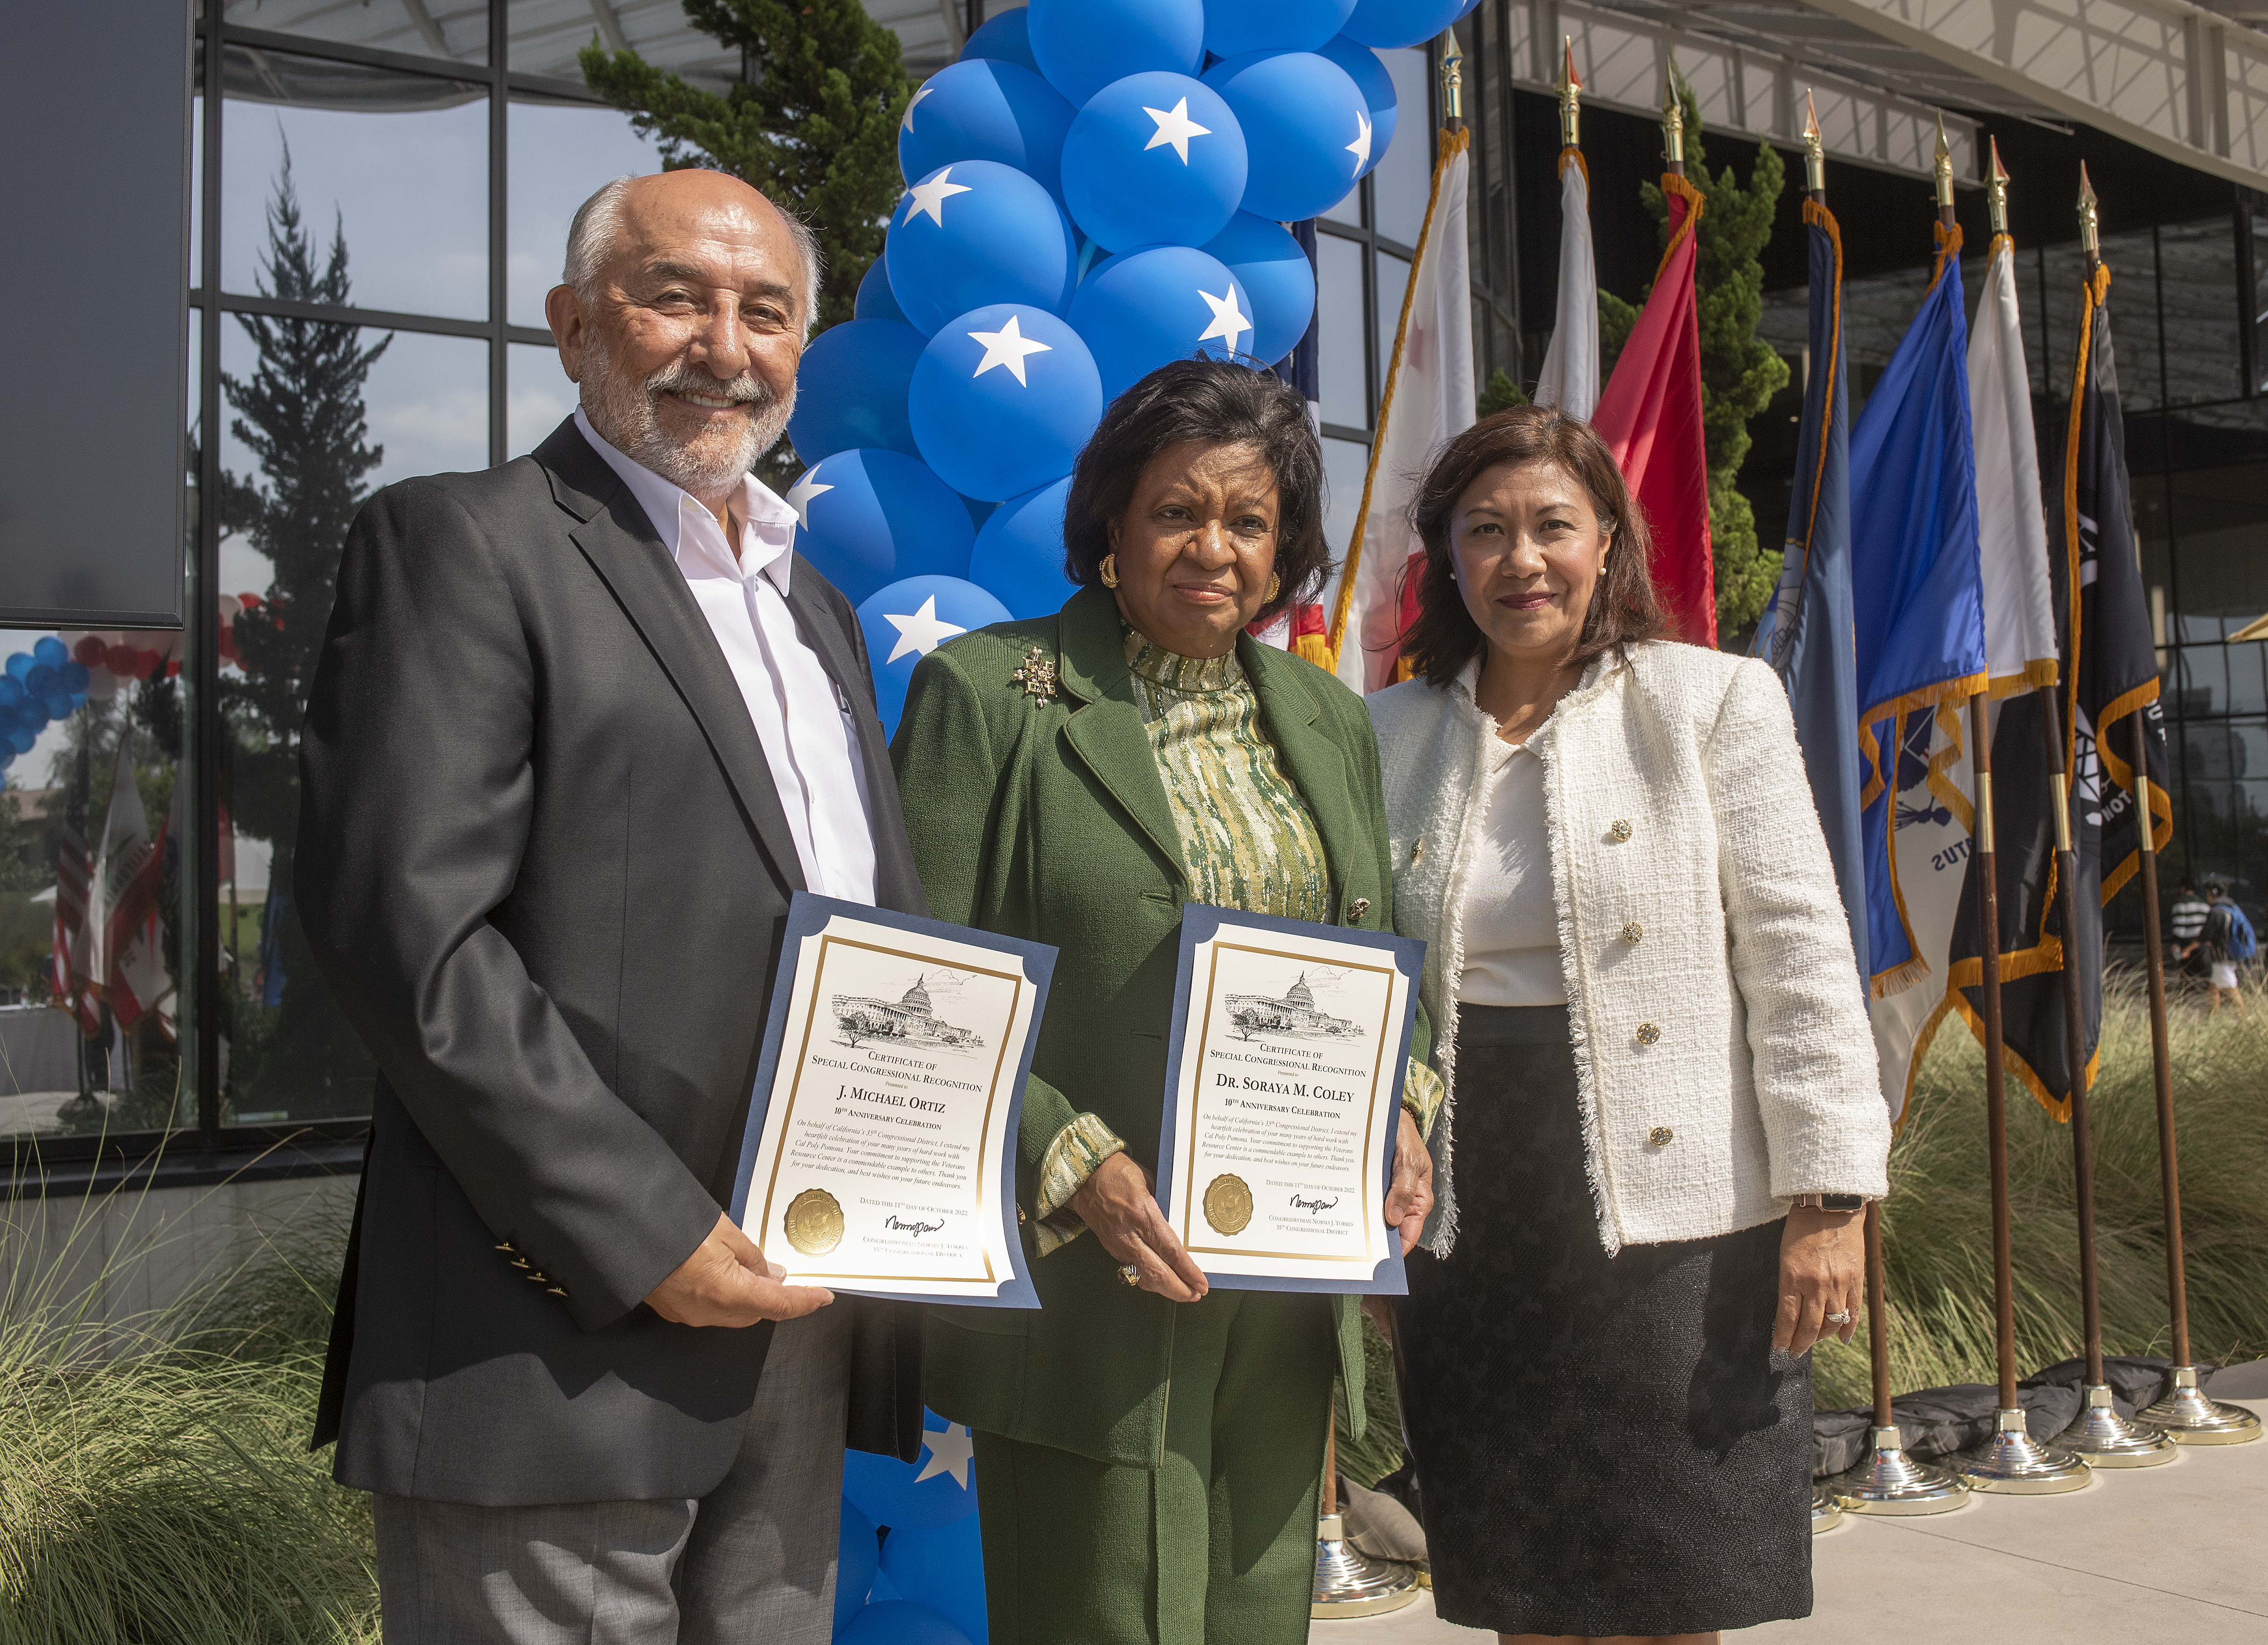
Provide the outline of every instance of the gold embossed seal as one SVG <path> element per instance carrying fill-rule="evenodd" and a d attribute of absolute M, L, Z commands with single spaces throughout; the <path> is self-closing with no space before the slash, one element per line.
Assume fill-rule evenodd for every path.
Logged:
<path fill-rule="evenodd" d="M 783 1218 L 784 1229 L 792 1246 L 800 1254 L 815 1257 L 831 1250 L 840 1243 L 844 1228 L 844 1217 L 838 1201 L 826 1191 L 814 1188 L 799 1192 L 790 1203 Z"/>
<path fill-rule="evenodd" d="M 1214 1178 L 1205 1192 L 1203 1203 L 1204 1214 L 1212 1229 L 1225 1236 L 1240 1234 L 1250 1222 L 1254 1202 L 1248 1185 L 1233 1174 L 1223 1174 Z"/>

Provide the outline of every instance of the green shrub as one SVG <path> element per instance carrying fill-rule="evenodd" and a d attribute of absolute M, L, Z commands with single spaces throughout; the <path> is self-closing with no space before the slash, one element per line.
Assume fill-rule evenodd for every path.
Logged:
<path fill-rule="evenodd" d="M 1898 1391 L 1995 1378 L 1992 1243 L 1983 1056 L 1972 1034 L 1951 1018 L 1940 1029 L 1917 1081 L 1911 1114 L 1891 1154 L 1892 1191 L 1883 1211 L 1892 1383 Z M 2268 1014 L 2256 999 L 2248 1015 L 2207 1017 L 2195 1002 L 2177 997 L 2170 1012 L 2170 1040 L 2193 1355 L 2204 1363 L 2225 1363 L 2268 1353 Z M 2114 972 L 2106 992 L 2100 1071 L 2090 1101 L 2101 1295 L 2107 1352 L 2162 1355 L 2171 1354 L 2155 1105 L 2146 1005 L 2132 973 Z M 2082 1352 L 2071 1129 L 2050 1118 L 2012 1077 L 2008 1106 L 2019 1371 L 2024 1374 Z M 1852 1345 L 1823 1344 L 1815 1360 L 1817 1405 L 1825 1409 L 1864 1405 L 1871 1397 L 1863 1323 Z"/>
<path fill-rule="evenodd" d="M 99 1251 L 103 1205 L 91 1200 L 58 1251 L 34 1247 L 36 1201 L 0 1211 L 0 1243 L 21 1259 L 0 1301 L 0 1645 L 280 1645 L 286 1641 L 356 1645 L 378 1641 L 376 1590 L 367 1500 L 330 1482 L 328 1457 L 307 1452 L 342 1230 L 316 1217 L 246 1265 L 128 1332 L 101 1323 L 72 1279 L 121 1277 Z"/>

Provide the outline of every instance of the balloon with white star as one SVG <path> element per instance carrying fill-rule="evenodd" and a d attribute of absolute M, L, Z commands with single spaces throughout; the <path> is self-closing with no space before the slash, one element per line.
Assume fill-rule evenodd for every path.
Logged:
<path fill-rule="evenodd" d="M 1041 71 L 1073 106 L 1084 105 L 1107 85 L 1130 75 L 1160 70 L 1194 76 L 1203 60 L 1204 13 L 1201 0 L 1034 0 L 1028 9 L 1028 41 Z"/>
<path fill-rule="evenodd" d="M 1204 251 L 1183 246 L 1167 246 L 1119 254 L 1101 274 L 1081 284 L 1066 316 L 1094 354 L 1106 399 L 1113 399 L 1160 365 L 1200 353 L 1223 358 L 1250 353 L 1253 338 L 1250 298 L 1228 269 Z"/>
<path fill-rule="evenodd" d="M 1007 608 L 984 589 L 958 576 L 923 575 L 892 583 L 859 603 L 858 609 L 876 690 L 878 712 L 886 735 L 894 735 L 914 669 L 940 645 L 972 630 L 1011 620 Z M 965 1455 L 954 1462 L 951 1433 L 927 1433 L 928 1449 L 923 1459 L 928 1469 L 902 1482 L 916 1496 L 942 1474 L 964 1488 L 969 1483 Z M 879 1523 L 902 1524 L 910 1522 L 887 1519 L 878 1509 L 861 1500 L 861 1505 Z"/>
<path fill-rule="evenodd" d="M 918 459 L 908 411 L 908 395 L 914 369 L 927 340 L 902 321 L 857 320 L 822 331 L 804 351 L 798 373 L 797 399 L 785 432 L 798 455 L 808 461 L 854 448 L 889 449 Z"/>
<path fill-rule="evenodd" d="M 1357 169 L 1357 180 L 1374 169 L 1387 152 L 1396 130 L 1399 99 L 1390 73 L 1373 50 L 1342 34 L 1319 47 L 1316 53 L 1337 65 L 1353 80 L 1366 106 L 1369 127 L 1366 139 L 1367 160 Z"/>
<path fill-rule="evenodd" d="M 1101 246 L 1120 251 L 1147 246 L 1201 244 L 1224 227 L 1247 190 L 1247 140 L 1227 103 L 1204 83 L 1182 74 L 1145 71 L 1118 79 L 1094 96 L 1079 111 L 1066 138 L 1061 168 L 1064 199 L 1079 228 Z"/>
<path fill-rule="evenodd" d="M 902 120 L 897 144 L 902 173 L 910 181 L 957 161 L 989 160 L 1015 167 L 1059 196 L 1061 149 L 1077 110 L 1038 74 L 1009 63 L 979 59 L 953 64 L 924 81 Z"/>
<path fill-rule="evenodd" d="M 855 299 L 854 317 L 858 320 L 887 320 L 905 323 L 905 315 L 890 287 L 886 257 L 877 256 L 862 279 Z"/>
<path fill-rule="evenodd" d="M 1425 45 L 1474 8 L 1476 0 L 1359 0 L 1341 32 L 1360 44 L 1381 49 Z"/>
<path fill-rule="evenodd" d="M 958 60 L 963 62 L 983 59 L 1011 62 L 1036 74 L 1042 72 L 1030 46 L 1028 7 L 1020 6 L 991 16 L 969 35 Z"/>
<path fill-rule="evenodd" d="M 1071 481 L 1068 476 L 1000 504 L 978 530 L 970 557 L 968 578 L 1000 600 L 1015 619 L 1027 619 L 1053 615 L 1078 591 L 1064 573 L 1064 517 Z"/>
<path fill-rule="evenodd" d="M 969 497 L 997 501 L 1020 495 L 1066 475 L 1101 416 L 1104 399 L 1096 365 L 1079 335 L 1055 314 L 1030 305 L 1003 303 L 961 314 L 938 329 L 915 368 L 909 402 L 913 431 L 923 457 L 944 482 Z"/>
<path fill-rule="evenodd" d="M 880 1564 L 897 1593 L 936 1611 L 974 1641 L 983 1641 L 988 1636 L 980 1520 L 972 1516 L 941 1526 L 895 1529 L 883 1545 Z"/>
<path fill-rule="evenodd" d="M 1242 128 L 1248 155 L 1248 177 L 1241 209 L 1268 219 L 1288 222 L 1312 217 L 1342 200 L 1370 158 L 1374 136 L 1363 95 L 1343 69 L 1314 52 L 1246 54 L 1215 64 L 1204 75 L 1204 83 L 1221 95 Z"/>
<path fill-rule="evenodd" d="M 1354 0 L 1204 0 L 1204 47 L 1214 56 L 1225 58 L 1255 50 L 1314 50 L 1339 32 L 1353 10 Z"/>
<path fill-rule="evenodd" d="M 890 287 L 910 324 L 931 336 L 954 316 L 982 305 L 1014 302 L 1060 313 L 1078 275 L 1076 244 L 1071 222 L 1043 185 L 1008 165 L 983 159 L 954 162 L 924 175 L 901 199 L 886 244 Z"/>
<path fill-rule="evenodd" d="M 1316 288 L 1314 269 L 1296 240 L 1279 223 L 1240 212 L 1222 232 L 1201 249 L 1219 262 L 1248 292 L 1254 330 L 1248 351 L 1259 361 L 1273 364 L 1289 355 L 1307 329 L 1314 309 Z"/>
<path fill-rule="evenodd" d="M 975 533 L 963 498 L 917 459 L 887 449 L 855 449 L 831 454 L 806 472 L 784 497 L 800 519 L 793 545 L 855 605 L 902 578 L 933 574 L 959 578 L 966 572 Z"/>

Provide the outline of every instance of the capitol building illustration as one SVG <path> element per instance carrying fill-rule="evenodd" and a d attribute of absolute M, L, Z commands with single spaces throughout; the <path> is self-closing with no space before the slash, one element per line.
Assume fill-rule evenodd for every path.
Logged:
<path fill-rule="evenodd" d="M 1326 1014 L 1316 1007 L 1313 992 L 1303 973 L 1281 999 L 1249 994 L 1228 994 L 1224 1000 L 1232 1022 L 1246 1034 L 1266 1032 L 1343 1036 L 1362 1035 L 1363 1029 L 1352 1021 Z"/>
<path fill-rule="evenodd" d="M 896 1002 L 873 997 L 835 995 L 830 1005 L 840 1030 L 854 1043 L 861 1039 L 894 1039 L 913 1043 L 976 1049 L 983 1046 L 983 1036 L 949 1023 L 935 1016 L 931 998 L 918 974 L 911 987 Z"/>

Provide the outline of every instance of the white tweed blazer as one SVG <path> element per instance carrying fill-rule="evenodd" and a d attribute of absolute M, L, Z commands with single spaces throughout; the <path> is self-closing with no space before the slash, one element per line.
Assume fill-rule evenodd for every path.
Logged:
<path fill-rule="evenodd" d="M 1769 667 L 1689 645 L 1649 641 L 1594 663 L 1528 744 L 1543 760 L 1552 874 L 1592 1196 L 1603 1248 L 1715 1236 L 1771 1221 L 1800 1192 L 1884 1194 L 1890 1131 L 1853 951 L 1783 690 Z M 1367 699 L 1381 750 L 1395 877 L 1396 929 L 1429 943 L 1421 987 L 1448 1097 L 1431 1138 L 1438 1204 L 1424 1241 L 1439 1256 L 1453 1248 L 1458 1222 L 1453 1142 L 1461 1092 L 1455 1066 L 1464 888 L 1485 822 L 1485 754 L 1496 724 L 1473 700 L 1477 660 L 1446 690 L 1412 680 Z"/>

